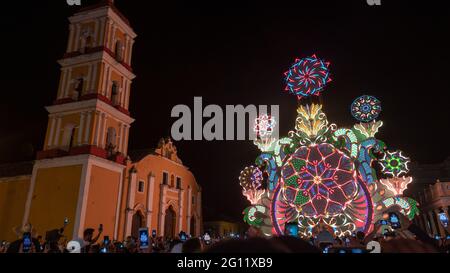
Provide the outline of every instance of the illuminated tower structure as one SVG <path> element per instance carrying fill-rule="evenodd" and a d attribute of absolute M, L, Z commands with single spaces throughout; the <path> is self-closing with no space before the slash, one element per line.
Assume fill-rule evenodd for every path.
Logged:
<path fill-rule="evenodd" d="M 54 103 L 46 108 L 49 114 L 46 136 L 42 151 L 38 152 L 31 177 L 31 183 L 26 201 L 23 222 L 30 222 L 41 232 L 61 226 L 66 216 L 70 222 L 64 233 L 69 237 L 81 237 L 85 227 L 104 226 L 104 234 L 117 238 L 122 182 L 125 174 L 130 124 L 134 121 L 128 111 L 131 83 L 134 77 L 131 66 L 132 47 L 136 36 L 127 19 L 121 14 L 110 0 L 81 10 L 69 18 L 70 29 L 66 52 L 62 59 L 58 61 L 61 66 L 60 82 Z"/>

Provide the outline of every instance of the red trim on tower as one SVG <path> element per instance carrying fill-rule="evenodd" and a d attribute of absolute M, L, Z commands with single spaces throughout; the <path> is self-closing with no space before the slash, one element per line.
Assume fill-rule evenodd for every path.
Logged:
<path fill-rule="evenodd" d="M 92 145 L 86 145 L 80 146 L 73 147 L 68 151 L 63 150 L 59 148 L 42 151 L 38 151 L 36 156 L 37 160 L 55 158 L 67 156 L 79 155 L 84 154 L 90 154 L 102 158 L 124 165 L 126 165 L 126 159 L 123 154 L 119 152 L 113 155 L 108 157 L 108 151 L 99 147 Z"/>
<path fill-rule="evenodd" d="M 86 94 L 80 97 L 79 100 L 74 100 L 70 98 L 59 99 L 54 101 L 52 105 L 57 105 L 79 101 L 82 101 L 94 99 L 98 99 L 114 107 L 115 108 L 119 111 L 127 115 L 128 116 L 132 115 L 131 114 L 127 109 L 119 105 L 115 105 L 109 98 L 101 94 L 95 93 L 89 93 L 91 94 Z"/>
<path fill-rule="evenodd" d="M 133 70 L 131 66 L 127 63 L 122 60 L 118 60 L 115 53 L 108 48 L 104 46 L 97 46 L 99 47 L 87 48 L 86 48 L 84 54 L 79 51 L 68 52 L 64 54 L 62 59 L 65 59 L 72 58 L 86 54 L 89 54 L 103 51 L 107 53 L 128 70 L 128 71 L 133 72 Z"/>

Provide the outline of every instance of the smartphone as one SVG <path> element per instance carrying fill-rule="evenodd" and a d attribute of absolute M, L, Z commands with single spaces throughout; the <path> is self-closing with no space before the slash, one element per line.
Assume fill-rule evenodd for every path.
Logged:
<path fill-rule="evenodd" d="M 180 240 L 183 242 L 187 240 L 187 236 L 185 232 L 180 232 Z"/>
<path fill-rule="evenodd" d="M 108 253 L 107 249 L 108 248 L 104 247 L 100 249 L 100 253 Z"/>
<path fill-rule="evenodd" d="M 154 228 L 152 231 L 152 237 L 155 238 L 156 238 L 156 234 L 157 236 L 156 231 Z"/>
<path fill-rule="evenodd" d="M 99 227 L 99 231 L 103 231 L 103 224 L 100 224 Z"/>
<path fill-rule="evenodd" d="M 30 251 L 32 246 L 32 240 L 30 231 L 23 234 L 22 252 L 23 251 L 25 253 Z"/>
<path fill-rule="evenodd" d="M 390 213 L 389 218 L 391 226 L 393 229 L 397 229 L 401 228 L 400 222 L 398 216 L 394 213 Z"/>
<path fill-rule="evenodd" d="M 149 247 L 149 241 L 148 232 L 148 228 L 140 228 L 139 231 L 139 235 L 140 247 L 141 249 L 145 249 Z"/>
<path fill-rule="evenodd" d="M 321 242 L 320 244 L 319 242 L 319 247 L 322 251 L 324 253 L 328 253 L 328 248 L 329 250 L 332 246 L 333 248 L 333 243 L 329 242 Z"/>
<path fill-rule="evenodd" d="M 64 220 L 64 225 L 67 225 L 69 222 L 68 218 L 66 216 Z"/>
<path fill-rule="evenodd" d="M 286 223 L 285 226 L 285 234 L 289 236 L 298 237 L 298 224 L 294 222 L 292 223 Z"/>
<path fill-rule="evenodd" d="M 103 244 L 106 246 L 108 246 L 110 242 L 110 240 L 109 236 L 104 236 Z"/>
<path fill-rule="evenodd" d="M 442 238 L 438 235 L 435 235 L 435 240 L 440 240 Z"/>
<path fill-rule="evenodd" d="M 381 220 L 379 221 L 380 225 L 388 225 L 388 222 L 385 220 Z"/>
<path fill-rule="evenodd" d="M 350 251 L 350 253 L 360 254 L 361 253 L 367 253 L 367 250 L 363 248 L 351 248 Z"/>
<path fill-rule="evenodd" d="M 367 253 L 367 250 L 363 248 L 356 248 L 344 247 L 336 248 L 332 247 L 328 249 L 328 253 L 347 253 L 354 254 Z"/>

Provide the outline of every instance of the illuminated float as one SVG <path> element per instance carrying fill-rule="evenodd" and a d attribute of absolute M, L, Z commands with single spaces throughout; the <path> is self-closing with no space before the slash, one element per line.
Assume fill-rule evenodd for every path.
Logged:
<path fill-rule="evenodd" d="M 303 59 L 297 59 L 285 74 L 286 91 L 297 97 L 299 103 L 294 131 L 290 131 L 287 137 L 276 139 L 271 135 L 277 122 L 273 116 L 261 115 L 255 120 L 254 129 L 256 136 L 254 143 L 261 151 L 254 165 L 245 168 L 241 173 L 239 179 L 244 195 L 252 204 L 243 211 L 245 223 L 260 229 L 266 236 L 285 234 L 285 224 L 297 223 L 300 237 L 314 236 L 318 231 L 318 226 L 325 226 L 337 236 L 350 235 L 357 231 L 371 232 L 376 222 L 382 220 L 387 213 L 401 214 L 410 221 L 418 214 L 417 201 L 401 196 L 412 178 L 403 176 L 409 171 L 408 164 L 410 160 L 399 151 L 387 151 L 385 143 L 374 137 L 383 123 L 376 120 L 381 113 L 381 102 L 373 96 L 365 95 L 356 98 L 351 105 L 351 114 L 359 122 L 351 128 L 340 128 L 336 125 L 329 123 L 320 103 L 314 102 L 314 98 L 323 92 L 326 85 L 330 81 L 329 64 L 314 55 Z M 384 177 L 379 180 L 378 175 Z"/>

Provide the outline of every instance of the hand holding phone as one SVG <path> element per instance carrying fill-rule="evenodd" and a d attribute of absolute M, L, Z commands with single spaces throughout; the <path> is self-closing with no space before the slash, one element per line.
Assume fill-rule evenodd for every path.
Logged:
<path fill-rule="evenodd" d="M 24 253 L 28 253 L 31 249 L 32 245 L 32 241 L 31 234 L 30 232 L 27 232 L 23 234 L 22 245 L 22 250 Z"/>
<path fill-rule="evenodd" d="M 140 228 L 139 231 L 139 243 L 140 249 L 145 249 L 149 247 L 149 243 L 148 230 L 147 228 Z"/>

